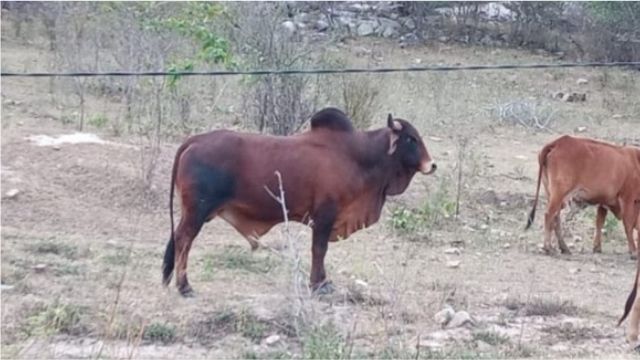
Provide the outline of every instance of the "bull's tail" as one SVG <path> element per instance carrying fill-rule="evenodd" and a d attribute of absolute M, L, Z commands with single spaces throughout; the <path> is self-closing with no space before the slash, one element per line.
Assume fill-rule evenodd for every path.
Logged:
<path fill-rule="evenodd" d="M 552 149 L 552 145 L 546 145 L 541 151 L 539 155 L 539 170 L 535 197 L 532 209 L 529 215 L 527 220 L 527 224 L 525 230 L 529 229 L 533 223 L 535 218 L 536 210 L 539 197 L 540 188 L 542 176 L 546 166 L 547 160 L 547 156 Z"/>
<path fill-rule="evenodd" d="M 170 212 L 171 234 L 165 250 L 163 264 L 163 283 L 166 287 L 170 283 L 174 269 L 175 259 L 175 239 L 173 207 L 173 202 L 175 185 L 179 160 L 182 153 L 186 147 L 184 143 L 177 151 L 172 170 L 170 192 L 169 206 Z"/>
<path fill-rule="evenodd" d="M 640 275 L 640 257 L 638 260 L 638 265 L 635 278 L 634 285 L 629 295 L 625 304 L 624 312 L 618 323 L 619 327 L 626 318 L 630 312 L 634 302 L 637 294 L 638 280 L 638 279 Z"/>

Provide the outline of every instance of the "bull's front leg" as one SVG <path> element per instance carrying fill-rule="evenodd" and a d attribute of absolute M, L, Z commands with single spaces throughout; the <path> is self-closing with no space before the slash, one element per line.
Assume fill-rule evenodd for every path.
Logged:
<path fill-rule="evenodd" d="M 324 263 L 325 256 L 328 249 L 328 244 L 336 217 L 336 207 L 334 202 L 328 202 L 314 212 L 313 221 L 312 256 L 311 272 L 310 275 L 310 286 L 313 291 L 319 293 L 329 293 L 333 291 L 332 285 L 326 278 L 326 273 Z"/>

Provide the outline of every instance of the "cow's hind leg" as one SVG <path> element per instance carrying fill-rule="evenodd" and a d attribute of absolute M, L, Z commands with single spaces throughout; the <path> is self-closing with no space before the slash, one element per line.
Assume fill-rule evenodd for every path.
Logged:
<path fill-rule="evenodd" d="M 602 229 L 604 225 L 608 211 L 604 206 L 598 206 L 596 220 L 596 226 L 594 239 L 593 244 L 593 253 L 602 253 Z"/>
<path fill-rule="evenodd" d="M 549 200 L 549 201 L 545 215 L 544 228 L 544 242 L 543 249 L 547 254 L 551 254 L 553 251 L 551 244 L 551 237 L 554 230 L 556 231 L 556 237 L 558 234 L 559 224 L 559 220 L 560 211 L 562 207 L 562 198 L 552 197 Z M 560 244 L 560 238 L 558 238 L 559 242 Z"/>
<path fill-rule="evenodd" d="M 561 223 L 561 218 L 558 214 L 555 219 L 554 230 L 558 243 L 560 250 L 562 254 L 571 254 L 570 250 L 569 249 L 564 240 L 562 232 Z"/>
<path fill-rule="evenodd" d="M 328 248 L 328 244 L 336 217 L 336 205 L 332 202 L 328 202 L 320 206 L 314 213 L 313 220 L 312 261 L 310 279 L 310 285 L 312 290 L 317 293 L 327 293 L 332 291 L 331 285 L 326 278 L 326 273 L 324 263 L 324 259 Z"/>

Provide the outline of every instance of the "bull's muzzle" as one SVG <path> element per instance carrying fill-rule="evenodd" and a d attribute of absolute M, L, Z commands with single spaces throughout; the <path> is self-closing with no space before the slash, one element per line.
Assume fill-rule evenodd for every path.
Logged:
<path fill-rule="evenodd" d="M 436 163 L 430 160 L 429 161 L 423 162 L 420 167 L 419 171 L 424 174 L 427 175 L 431 174 L 436 171 L 437 167 Z"/>

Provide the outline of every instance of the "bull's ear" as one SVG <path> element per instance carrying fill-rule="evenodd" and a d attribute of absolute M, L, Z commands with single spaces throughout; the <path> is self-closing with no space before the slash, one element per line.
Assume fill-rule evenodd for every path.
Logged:
<path fill-rule="evenodd" d="M 388 127 L 396 132 L 400 132 L 402 129 L 402 125 L 399 121 L 393 120 L 393 118 L 392 114 L 389 113 L 387 121 L 388 123 Z"/>

